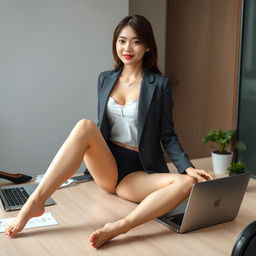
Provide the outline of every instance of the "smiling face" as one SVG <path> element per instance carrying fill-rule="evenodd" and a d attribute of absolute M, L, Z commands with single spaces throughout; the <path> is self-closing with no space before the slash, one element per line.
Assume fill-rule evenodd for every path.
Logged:
<path fill-rule="evenodd" d="M 146 52 L 150 50 L 140 41 L 140 40 L 134 30 L 131 26 L 127 25 L 122 29 L 117 38 L 116 45 L 116 51 L 119 58 L 123 63 L 125 65 L 140 65 L 142 66 L 143 57 L 145 53 Z"/>

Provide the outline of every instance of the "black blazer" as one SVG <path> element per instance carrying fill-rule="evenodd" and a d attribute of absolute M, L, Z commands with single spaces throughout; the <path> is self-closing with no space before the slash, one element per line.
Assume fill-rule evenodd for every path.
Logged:
<path fill-rule="evenodd" d="M 185 169 L 189 167 L 194 167 L 189 160 L 187 155 L 184 151 L 174 130 L 172 118 L 172 108 L 173 104 L 171 96 L 170 83 L 168 78 L 159 74 L 153 73 L 149 71 L 144 71 L 139 99 L 138 120 L 138 141 L 139 153 L 142 164 L 147 171 L 154 172 L 165 173 L 169 172 L 166 162 L 163 155 L 161 144 L 169 156 L 179 173 L 184 173 Z M 98 81 L 98 125 L 105 140 L 108 141 L 110 133 L 110 130 L 106 114 L 106 106 L 109 95 L 121 72 L 121 70 L 116 71 L 115 70 L 102 72 L 99 76 Z"/>

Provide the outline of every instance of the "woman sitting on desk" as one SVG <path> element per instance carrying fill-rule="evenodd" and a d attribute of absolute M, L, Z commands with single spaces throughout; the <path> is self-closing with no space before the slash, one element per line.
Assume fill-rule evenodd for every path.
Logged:
<path fill-rule="evenodd" d="M 101 229 L 97 230 L 90 236 L 89 241 L 92 247 L 99 248 L 110 239 L 127 232 L 131 229 L 166 213 L 183 201 L 189 194 L 194 183 L 214 178 L 203 170 L 195 169 L 184 152 L 174 131 L 172 119 L 172 103 L 169 79 L 161 74 L 157 65 L 157 50 L 152 28 L 148 20 L 140 15 L 126 17 L 118 24 L 113 37 L 113 55 L 115 63 L 115 70 L 100 73 L 98 81 L 98 114 L 99 128 L 91 120 L 81 120 L 77 123 L 53 160 L 40 184 L 20 211 L 15 221 L 6 229 L 6 235 L 11 237 L 23 229 L 28 220 L 33 217 L 42 215 L 44 211 L 44 202 L 63 182 L 71 177 L 79 167 L 83 159 L 96 184 L 101 188 L 110 193 L 115 193 L 120 197 L 131 201 L 140 203 L 134 210 L 125 217 L 113 223 L 108 223 Z M 180 174 L 169 173 L 161 147 L 161 143 L 173 162 Z"/>

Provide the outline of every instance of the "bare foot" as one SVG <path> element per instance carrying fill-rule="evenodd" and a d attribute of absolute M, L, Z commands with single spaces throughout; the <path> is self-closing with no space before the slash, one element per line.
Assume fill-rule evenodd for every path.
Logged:
<path fill-rule="evenodd" d="M 128 227 L 127 222 L 126 224 L 124 220 L 120 220 L 118 221 L 113 223 L 109 223 L 105 225 L 102 229 L 97 230 L 90 236 L 89 241 L 91 246 L 95 248 L 99 248 L 106 243 L 106 242 L 119 235 L 128 232 L 130 228 Z"/>
<path fill-rule="evenodd" d="M 38 202 L 31 198 L 30 197 L 20 211 L 17 217 L 13 223 L 6 229 L 5 234 L 10 237 L 13 237 L 14 235 L 22 230 L 30 218 L 35 217 L 37 217 L 43 214 L 44 212 L 44 203 Z"/>

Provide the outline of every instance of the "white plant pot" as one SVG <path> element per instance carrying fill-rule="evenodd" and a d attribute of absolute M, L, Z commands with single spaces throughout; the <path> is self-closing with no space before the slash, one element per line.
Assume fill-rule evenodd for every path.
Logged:
<path fill-rule="evenodd" d="M 228 169 L 228 168 L 232 161 L 233 155 L 233 153 L 231 152 L 228 154 L 219 154 L 212 152 L 212 161 L 213 169 L 214 173 L 219 174 L 227 174 L 229 172 Z"/>

